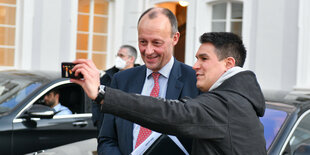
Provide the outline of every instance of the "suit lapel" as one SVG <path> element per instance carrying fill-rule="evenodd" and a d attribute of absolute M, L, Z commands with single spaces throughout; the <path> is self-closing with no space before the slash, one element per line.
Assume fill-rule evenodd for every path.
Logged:
<path fill-rule="evenodd" d="M 182 90 L 183 86 L 183 82 L 180 80 L 179 79 L 181 76 L 181 71 L 180 62 L 175 59 L 174 62 L 172 69 L 169 76 L 167 88 L 166 97 L 168 99 L 178 99 Z"/>
<path fill-rule="evenodd" d="M 143 67 L 142 65 L 138 71 L 137 70 L 136 76 L 135 76 L 130 79 L 134 79 L 135 80 L 130 83 L 130 87 L 128 92 L 130 93 L 134 93 L 141 94 L 145 80 L 146 73 L 146 69 L 145 64 Z"/>

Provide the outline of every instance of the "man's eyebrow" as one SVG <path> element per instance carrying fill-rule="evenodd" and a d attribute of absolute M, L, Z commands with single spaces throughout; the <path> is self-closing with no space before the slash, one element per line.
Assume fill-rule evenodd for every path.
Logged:
<path fill-rule="evenodd" d="M 206 57 L 207 56 L 208 58 L 208 54 L 204 53 L 202 53 L 200 54 L 195 56 L 196 58 L 201 57 Z"/>

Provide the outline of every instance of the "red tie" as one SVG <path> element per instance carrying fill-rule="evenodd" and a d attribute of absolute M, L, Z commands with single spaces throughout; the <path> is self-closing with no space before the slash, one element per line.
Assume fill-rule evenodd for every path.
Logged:
<path fill-rule="evenodd" d="M 147 137 L 153 132 L 149 129 L 145 128 L 141 126 L 140 125 L 140 129 L 137 140 L 135 147 L 136 149 L 146 138 L 147 140 Z M 160 75 L 161 74 L 157 72 L 153 72 L 152 74 L 154 81 L 154 86 L 151 92 L 150 96 L 157 97 L 158 97 L 159 91 L 159 87 L 160 89 L 158 81 Z"/>

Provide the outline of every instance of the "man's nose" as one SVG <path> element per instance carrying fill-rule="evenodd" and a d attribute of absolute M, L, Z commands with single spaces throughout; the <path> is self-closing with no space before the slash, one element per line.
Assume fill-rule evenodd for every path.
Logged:
<path fill-rule="evenodd" d="M 192 68 L 196 71 L 199 69 L 199 63 L 200 62 L 196 61 Z"/>
<path fill-rule="evenodd" d="M 145 54 L 150 55 L 153 53 L 154 53 L 154 47 L 150 44 L 149 43 L 146 47 L 145 52 Z"/>

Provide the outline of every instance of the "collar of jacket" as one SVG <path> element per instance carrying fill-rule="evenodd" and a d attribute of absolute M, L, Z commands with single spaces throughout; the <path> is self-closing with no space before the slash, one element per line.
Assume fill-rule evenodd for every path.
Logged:
<path fill-rule="evenodd" d="M 226 80 L 238 73 L 246 70 L 238 66 L 236 66 L 232 68 L 225 72 L 210 88 L 209 91 L 213 90 L 219 86 Z"/>

